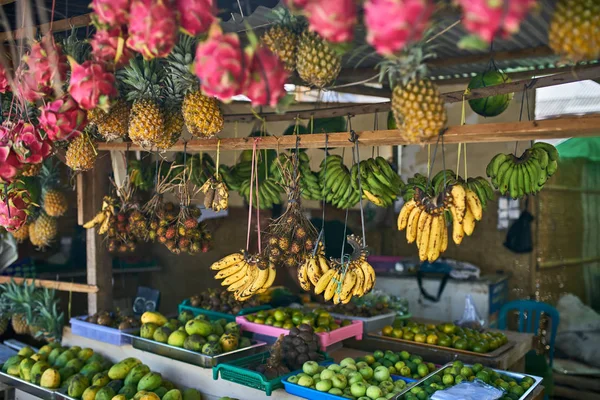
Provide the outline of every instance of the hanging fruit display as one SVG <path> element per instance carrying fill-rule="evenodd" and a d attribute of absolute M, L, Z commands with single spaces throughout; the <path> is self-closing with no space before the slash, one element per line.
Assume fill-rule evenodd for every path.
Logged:
<path fill-rule="evenodd" d="M 308 156 L 305 152 L 298 152 L 298 183 L 300 190 L 301 198 L 308 200 L 322 200 L 322 188 L 317 173 L 312 171 L 310 167 L 310 160 Z M 285 185 L 285 177 L 282 172 L 282 168 L 291 169 L 293 164 L 291 159 L 294 155 L 288 155 L 283 153 L 279 153 L 278 160 L 271 165 L 270 170 L 274 180 L 281 186 Z M 291 176 L 293 173 L 289 171 L 287 176 Z"/>
<path fill-rule="evenodd" d="M 342 57 L 333 47 L 317 34 L 306 29 L 302 33 L 299 39 L 296 56 L 296 69 L 301 79 L 311 86 L 318 88 L 323 88 L 333 82 L 338 76 L 341 70 L 342 62 Z"/>
<path fill-rule="evenodd" d="M 503 195 L 507 194 L 514 199 L 521 198 L 527 195 L 536 194 L 542 189 L 548 178 L 552 176 L 556 171 L 558 167 L 558 152 L 555 147 L 548 143 L 540 142 L 536 142 L 532 147 L 527 149 L 519 158 L 512 154 L 498 154 L 491 160 L 486 169 L 486 173 L 491 179 L 492 183 L 499 191 Z"/>
<path fill-rule="evenodd" d="M 204 202 L 205 208 L 210 209 L 216 212 L 228 209 L 228 203 L 229 193 L 225 184 L 217 172 L 214 176 L 209 178 L 200 189 L 205 195 Z"/>
<path fill-rule="evenodd" d="M 377 206 L 383 207 L 387 207 L 391 206 L 400 194 L 404 184 L 399 175 L 394 171 L 389 163 L 383 157 L 376 157 L 363 160 L 358 164 L 354 164 L 351 170 L 351 183 L 354 189 L 359 192 L 362 188 L 362 193 L 365 198 Z"/>
<path fill-rule="evenodd" d="M 262 43 L 268 47 L 284 64 L 285 68 L 288 72 L 294 72 L 296 69 L 296 55 L 299 38 L 302 28 L 302 24 L 299 19 L 293 15 L 285 8 L 273 10 L 275 23 L 268 29 L 267 29 L 261 38 Z"/>
<path fill-rule="evenodd" d="M 234 296 L 237 301 L 246 301 L 255 294 L 259 294 L 264 292 L 271 287 L 276 277 L 276 269 L 274 263 L 268 263 L 259 255 L 250 255 L 243 250 L 239 252 L 229 255 L 211 265 L 211 269 L 217 272 L 214 279 L 222 279 L 221 286 L 227 286 L 227 291 L 233 292 Z"/>
<path fill-rule="evenodd" d="M 91 170 L 94 166 L 95 161 L 98 156 L 97 147 L 89 132 L 84 132 L 69 142 L 65 157 L 65 164 L 74 171 L 78 172 Z"/>
<path fill-rule="evenodd" d="M 502 94 L 476 99 L 470 99 L 469 104 L 472 110 L 479 115 L 486 117 L 492 117 L 497 116 L 504 112 L 508 107 L 514 96 L 514 93 L 510 93 L 506 94 Z M 473 89 L 487 87 L 511 82 L 511 79 L 501 71 L 497 69 L 491 69 L 475 76 L 470 81 L 468 85 L 468 89 Z"/>
<path fill-rule="evenodd" d="M 343 163 L 343 158 L 339 155 L 329 155 L 325 157 L 320 166 L 319 179 L 322 185 L 322 197 L 327 202 L 338 208 L 345 209 L 353 207 L 359 202 L 361 195 L 352 182 L 352 177 L 349 169 Z"/>

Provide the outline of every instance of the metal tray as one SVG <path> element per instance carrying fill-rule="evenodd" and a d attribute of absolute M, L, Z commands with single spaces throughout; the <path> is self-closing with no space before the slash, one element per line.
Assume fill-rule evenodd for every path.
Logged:
<path fill-rule="evenodd" d="M 216 356 L 209 356 L 196 352 L 177 347 L 132 335 L 131 336 L 132 341 L 131 343 L 134 348 L 198 366 L 206 368 L 210 368 L 224 362 L 251 355 L 263 350 L 266 345 L 266 342 L 251 340 L 252 345 L 248 347 L 221 354 Z"/>
<path fill-rule="evenodd" d="M 418 346 L 420 346 L 439 350 L 451 352 L 455 354 L 462 354 L 481 357 L 492 358 L 496 357 L 510 349 L 515 346 L 516 343 L 513 341 L 509 341 L 503 345 L 494 350 L 490 352 L 484 353 L 480 353 L 467 350 L 459 349 L 426 343 L 418 342 L 410 340 L 400 339 L 382 335 L 380 331 L 377 333 L 369 333 L 368 336 L 379 339 L 386 340 Z"/>
<path fill-rule="evenodd" d="M 46 400 L 56 400 L 60 397 L 57 389 L 47 389 L 16 377 L 15 377 L 3 372 L 0 372 L 0 382 L 1 382 L 9 386 L 27 393 L 39 398 Z"/>
<path fill-rule="evenodd" d="M 392 324 L 396 316 L 395 312 L 386 313 L 378 315 L 371 317 L 361 317 L 342 314 L 334 313 L 330 313 L 331 316 L 337 319 L 344 319 L 362 321 L 363 323 L 363 333 L 376 332 L 380 331 L 386 326 Z"/>
<path fill-rule="evenodd" d="M 492 369 L 492 370 L 515 379 L 522 379 L 527 376 L 535 380 L 530 388 L 526 390 L 522 396 L 517 400 L 522 400 L 526 399 L 541 382 L 542 382 L 543 378 L 537 376 L 496 369 Z M 414 387 L 422 384 L 428 379 L 434 375 L 439 374 L 443 374 L 443 371 L 447 368 L 451 368 L 453 363 L 451 362 L 444 365 L 440 368 L 427 375 L 417 382 L 411 385 L 406 388 L 395 397 L 394 400 L 399 400 Z M 464 366 L 472 367 L 472 364 L 464 364 Z"/>

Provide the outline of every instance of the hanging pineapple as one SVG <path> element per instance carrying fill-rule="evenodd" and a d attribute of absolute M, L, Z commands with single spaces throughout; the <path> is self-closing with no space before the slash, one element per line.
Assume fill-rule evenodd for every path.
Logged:
<path fill-rule="evenodd" d="M 22 243 L 29 238 L 29 228 L 30 224 L 31 223 L 27 222 L 24 224 L 18 229 L 14 231 L 10 232 L 17 242 L 18 243 Z"/>
<path fill-rule="evenodd" d="M 171 77 L 167 77 L 165 80 L 165 89 L 164 87 L 165 97 L 163 110 L 164 116 L 165 130 L 165 134 L 162 139 L 157 144 L 158 149 L 167 149 L 173 146 L 178 141 L 181 136 L 184 125 L 184 119 L 181 110 L 182 96 Z"/>
<path fill-rule="evenodd" d="M 33 235 L 31 229 L 29 233 L 31 242 L 38 248 L 43 249 L 51 245 L 57 237 L 58 233 L 57 219 L 48 215 L 42 210 L 35 222 L 31 224 L 33 227 Z"/>
<path fill-rule="evenodd" d="M 297 18 L 286 8 L 282 8 L 274 11 L 276 20 L 276 24 L 270 27 L 263 35 L 261 39 L 264 44 L 283 62 L 287 71 L 293 72 L 296 68 L 296 56 L 299 39 L 299 35 L 301 32 L 301 27 Z"/>
<path fill-rule="evenodd" d="M 341 55 L 329 44 L 323 39 L 315 33 L 305 29 L 301 35 L 298 45 L 296 56 L 296 69 L 301 79 L 310 85 L 321 89 L 335 80 L 341 71 L 342 59 Z"/>
<path fill-rule="evenodd" d="M 426 77 L 427 70 L 424 62 L 433 55 L 424 49 L 424 43 L 418 43 L 408 48 L 402 56 L 381 63 L 381 79 L 387 74 L 392 88 L 391 108 L 398 128 L 402 130 L 407 139 L 415 143 L 437 136 L 445 126 L 447 121 L 447 115 L 444 105 L 444 101 L 436 84 Z"/>
<path fill-rule="evenodd" d="M 41 174 L 42 198 L 42 207 L 46 214 L 51 217 L 59 217 L 64 215 L 68 208 L 67 203 L 67 199 L 63 191 L 61 190 L 59 172 L 57 164 L 50 161 L 45 163 L 44 164 Z"/>
<path fill-rule="evenodd" d="M 7 302 L 10 304 L 11 324 L 15 333 L 20 335 L 29 334 L 30 330 L 29 323 L 27 322 L 33 320 L 33 310 L 35 286 L 33 282 L 29 285 L 26 283 L 19 285 L 12 280 L 4 286 L 4 291 L 2 295 L 2 303 Z"/>
<path fill-rule="evenodd" d="M 597 60 L 600 56 L 600 2 L 597 0 L 559 0 L 556 5 L 549 28 L 549 35 L 548 42 L 549 46 L 555 53 L 564 57 L 572 62 L 576 62 L 586 60 Z"/>
<path fill-rule="evenodd" d="M 223 129 L 224 123 L 223 115 L 215 98 L 204 95 L 200 90 L 200 83 L 198 79 L 191 69 L 194 58 L 194 52 L 197 42 L 195 38 L 183 34 L 173 50 L 167 58 L 167 65 L 168 75 L 172 78 L 177 92 L 184 94 L 181 110 L 186 127 L 190 134 L 199 138 L 206 138 L 214 136 Z"/>
<path fill-rule="evenodd" d="M 98 155 L 96 147 L 91 136 L 88 132 L 83 132 L 83 133 L 70 141 L 68 145 L 65 157 L 65 163 L 73 170 L 77 172 L 82 171 L 87 171 L 93 168 L 96 159 Z"/>
<path fill-rule="evenodd" d="M 98 108 L 88 111 L 88 119 L 91 113 L 92 116 L 90 122 L 96 125 L 98 134 L 103 137 L 106 141 L 110 141 L 125 137 L 128 133 L 129 119 L 131 110 L 131 106 L 125 99 L 118 99 L 110 108 L 107 114 L 106 112 Z"/>

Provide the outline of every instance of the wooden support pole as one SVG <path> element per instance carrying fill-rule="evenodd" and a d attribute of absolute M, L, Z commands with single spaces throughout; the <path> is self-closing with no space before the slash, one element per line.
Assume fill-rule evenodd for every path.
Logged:
<path fill-rule="evenodd" d="M 102 310 L 112 310 L 112 260 L 103 242 L 102 237 L 97 234 L 95 229 L 87 229 L 86 234 L 87 280 L 88 285 L 93 285 L 99 287 L 96 292 L 88 294 L 88 311 L 90 315 Z M 101 207 L 103 198 L 109 191 L 108 177 L 111 171 L 111 158 L 106 154 L 99 156 L 92 170 L 81 174 L 77 181 L 78 185 L 77 191 L 78 197 L 78 222 L 89 220 Z"/>
<path fill-rule="evenodd" d="M 570 137 L 589 137 L 598 136 L 600 129 L 600 115 L 595 114 L 590 116 L 580 117 L 570 117 L 547 120 L 455 126 L 449 127 L 444 134 L 444 143 L 465 143 L 504 142 L 541 139 L 552 139 Z M 231 138 L 192 140 L 187 142 L 186 149 L 191 152 L 206 151 L 216 151 L 220 139 L 220 150 L 240 150 L 253 149 L 253 138 L 245 137 L 243 138 Z M 356 131 L 360 145 L 369 146 L 400 145 L 416 144 L 410 142 L 400 130 Z M 299 136 L 299 148 L 323 148 L 327 136 L 329 148 L 354 146 L 349 140 L 349 132 L 341 132 L 326 134 L 305 134 Z M 296 136 L 267 136 L 259 139 L 258 147 L 262 149 L 287 149 L 296 147 Z M 98 150 L 113 150 L 128 151 L 148 150 L 132 143 L 98 142 Z M 184 142 L 178 142 L 168 150 L 178 152 L 184 150 Z M 421 143 L 436 143 L 437 136 Z"/>
<path fill-rule="evenodd" d="M 28 279 L 15 277 L 5 276 L 0 276 L 0 284 L 8 283 L 12 280 L 18 284 L 25 282 L 29 285 L 34 282 L 36 287 L 41 287 L 58 290 L 59 291 L 67 291 L 79 293 L 94 293 L 98 292 L 98 287 L 94 285 L 82 284 L 77 283 L 46 280 Z"/>

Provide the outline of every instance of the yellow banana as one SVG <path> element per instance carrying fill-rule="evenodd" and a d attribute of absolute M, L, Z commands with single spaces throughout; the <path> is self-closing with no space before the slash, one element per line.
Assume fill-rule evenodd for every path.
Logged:
<path fill-rule="evenodd" d="M 249 264 L 250 275 L 247 282 L 241 287 L 237 290 L 238 296 L 246 296 L 249 294 L 254 294 L 249 290 L 256 279 L 258 277 L 259 269 L 256 263 L 252 262 L 254 263 Z"/>
<path fill-rule="evenodd" d="M 417 225 L 417 236 L 416 241 L 417 245 L 420 243 L 422 234 L 423 232 L 425 223 L 429 214 L 426 210 L 422 211 L 419 217 Z"/>
<path fill-rule="evenodd" d="M 439 256 L 439 247 L 441 243 L 441 227 L 440 216 L 433 216 L 432 220 L 429 240 L 427 248 L 427 260 L 430 262 L 434 262 Z"/>
<path fill-rule="evenodd" d="M 442 231 L 442 240 L 440 248 L 440 253 L 444 253 L 447 249 L 448 243 L 448 229 L 447 227 L 445 218 L 443 218 Z"/>
<path fill-rule="evenodd" d="M 464 232 L 467 236 L 471 236 L 474 230 L 475 224 L 475 218 L 473 214 L 470 209 L 471 208 L 467 208 L 467 213 L 466 211 L 465 217 L 462 224 L 463 226 Z"/>
<path fill-rule="evenodd" d="M 256 278 L 248 289 L 248 291 L 252 294 L 256 293 L 257 291 L 263 287 L 263 286 L 267 281 L 269 277 L 269 268 L 267 267 L 268 268 L 260 269 L 260 267 Z"/>
<path fill-rule="evenodd" d="M 322 275 L 317 284 L 315 287 L 315 294 L 319 295 L 320 294 L 327 289 L 329 283 L 332 279 L 332 278 L 336 273 L 335 269 L 332 268 Z M 305 290 L 309 290 L 310 288 L 309 289 L 305 289 Z"/>
<path fill-rule="evenodd" d="M 375 280 L 375 273 L 372 266 L 366 261 L 364 259 L 359 265 L 362 270 L 365 277 L 365 281 L 362 292 L 363 292 L 363 295 L 370 291 L 374 286 Z"/>
<path fill-rule="evenodd" d="M 413 243 L 416 239 L 417 235 L 417 231 L 418 221 L 421 211 L 420 207 L 415 207 L 411 212 L 409 216 L 406 233 L 407 243 Z"/>
<path fill-rule="evenodd" d="M 339 282 L 339 272 L 335 271 L 328 284 L 324 294 L 324 298 L 326 301 L 330 301 L 333 297 L 337 290 Z"/>
<path fill-rule="evenodd" d="M 339 297 L 342 302 L 352 295 L 355 284 L 356 286 L 357 278 L 356 273 L 352 270 L 349 269 L 346 273 L 344 277 Z"/>
<path fill-rule="evenodd" d="M 88 229 L 93 227 L 98 224 L 102 223 L 106 218 L 106 214 L 103 212 L 98 212 L 93 219 L 85 223 L 83 226 L 84 229 Z"/>
<path fill-rule="evenodd" d="M 336 290 L 333 296 L 333 303 L 336 304 L 336 305 L 340 303 L 340 294 L 339 290 Z"/>
<path fill-rule="evenodd" d="M 321 271 L 321 275 L 326 273 L 330 268 L 326 258 L 324 255 L 319 255 L 317 259 L 317 261 Z"/>
<path fill-rule="evenodd" d="M 460 245 L 464 237 L 464 231 L 463 222 L 465 221 L 458 222 L 457 213 L 456 208 L 455 207 L 451 205 L 450 208 L 453 218 L 453 240 L 455 244 Z"/>
<path fill-rule="evenodd" d="M 373 194 L 367 190 L 363 189 L 363 193 L 368 200 L 377 206 L 383 206 L 384 203 L 383 200 Z"/>
<path fill-rule="evenodd" d="M 455 207 L 457 211 L 456 219 L 461 223 L 466 211 L 466 192 L 463 186 L 459 184 L 454 184 L 451 190 L 452 202 Z"/>
<path fill-rule="evenodd" d="M 215 279 L 223 279 L 228 277 L 234 274 L 244 267 L 244 263 L 243 261 L 235 264 L 231 266 L 219 271 L 215 276 Z"/>
<path fill-rule="evenodd" d="M 322 274 L 319 265 L 317 265 L 318 260 L 314 257 L 310 256 L 307 260 L 307 274 L 310 281 L 313 285 L 316 285 Z"/>
<path fill-rule="evenodd" d="M 428 248 L 433 215 L 428 214 L 424 225 L 423 232 L 421 236 L 421 240 L 417 244 L 419 251 L 419 257 L 421 261 L 427 261 Z"/>
<path fill-rule="evenodd" d="M 256 293 L 257 294 L 265 293 L 273 284 L 275 280 L 276 276 L 276 270 L 275 265 L 271 263 L 269 267 L 269 275 L 267 280 L 264 284 Z"/>
<path fill-rule="evenodd" d="M 98 229 L 98 234 L 101 235 L 105 234 L 108 230 L 110 226 L 111 220 L 110 216 L 108 215 L 107 214 L 105 218 L 103 221 L 100 226 L 99 231 Z"/>
<path fill-rule="evenodd" d="M 356 283 L 352 292 L 352 296 L 360 297 L 363 296 L 364 292 L 363 292 L 365 284 L 365 275 L 362 269 L 359 265 L 355 265 L 354 269 L 352 270 L 355 272 L 357 279 Z"/>
<path fill-rule="evenodd" d="M 226 268 L 243 260 L 244 259 L 243 252 L 239 252 L 237 253 L 233 253 L 212 264 L 210 268 L 213 270 L 221 270 Z"/>
<path fill-rule="evenodd" d="M 467 189 L 466 191 L 466 195 L 468 207 L 474 217 L 476 221 L 480 221 L 482 218 L 482 206 L 481 202 L 479 198 L 473 190 Z"/>
<path fill-rule="evenodd" d="M 234 292 L 240 289 L 241 288 L 251 284 L 251 270 L 252 268 L 251 264 L 249 264 L 245 262 L 246 266 L 245 267 L 245 275 L 239 280 L 235 282 L 230 284 L 227 288 L 228 291 Z"/>
<path fill-rule="evenodd" d="M 311 288 L 309 279 L 308 278 L 308 270 L 307 272 L 308 264 L 308 259 L 307 259 L 299 266 L 298 271 L 298 280 L 300 285 L 302 289 L 306 291 L 310 291 Z"/>
<path fill-rule="evenodd" d="M 222 286 L 228 286 L 238 281 L 246 276 L 248 265 L 249 264 L 244 261 L 238 264 L 241 264 L 241 267 L 236 272 L 229 276 L 224 279 L 221 283 Z"/>
<path fill-rule="evenodd" d="M 411 199 L 411 200 L 404 204 L 399 214 L 397 222 L 397 228 L 401 231 L 405 229 L 407 225 L 409 216 L 411 212 L 417 205 L 414 199 Z"/>

